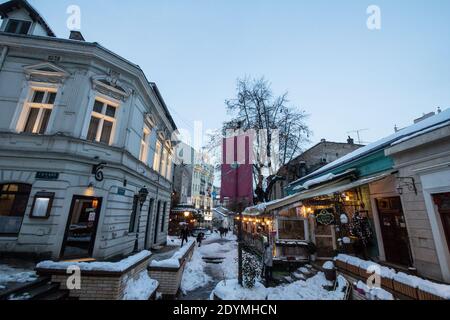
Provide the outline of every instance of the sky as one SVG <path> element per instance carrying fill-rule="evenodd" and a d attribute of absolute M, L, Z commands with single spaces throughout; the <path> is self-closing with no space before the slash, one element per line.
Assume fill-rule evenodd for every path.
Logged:
<path fill-rule="evenodd" d="M 413 120 L 425 113 L 450 107 L 450 0 L 387 0 L 327 0 L 306 1 L 294 0 L 131 0 L 126 1 L 106 0 L 29 0 L 46 19 L 59 37 L 68 38 L 69 32 L 65 22 L 69 16 L 66 12 L 68 5 L 78 5 L 81 10 L 81 31 L 88 42 L 97 42 L 140 66 L 150 80 L 156 82 L 179 128 L 193 129 L 194 121 L 202 121 L 204 130 L 219 128 L 227 117 L 224 101 L 235 96 L 236 79 L 243 76 L 264 77 L 271 82 L 274 93 L 281 94 L 288 90 L 290 103 L 305 111 L 309 116 L 307 122 L 313 133 L 311 144 L 324 138 L 330 141 L 345 141 L 348 135 L 357 136 L 352 131 L 362 129 L 361 136 L 363 142 L 372 142 L 393 133 L 395 125 L 402 127 L 412 124 Z M 369 17 L 366 11 L 369 5 L 377 5 L 381 11 L 381 30 L 368 30 L 366 22 Z"/>

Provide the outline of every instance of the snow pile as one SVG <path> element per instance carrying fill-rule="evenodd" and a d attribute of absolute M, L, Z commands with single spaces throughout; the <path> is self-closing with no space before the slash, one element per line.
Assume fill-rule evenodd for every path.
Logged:
<path fill-rule="evenodd" d="M 426 280 L 424 280 L 415 276 L 410 275 L 400 272 L 396 274 L 393 279 L 398 282 L 409 286 L 414 288 L 418 288 L 420 283 Z"/>
<path fill-rule="evenodd" d="M 437 296 L 447 300 L 450 300 L 450 286 L 448 285 L 434 283 L 430 281 L 424 280 L 419 283 L 419 289 L 423 291 Z"/>
<path fill-rule="evenodd" d="M 171 236 L 167 236 L 167 245 L 170 246 L 181 246 L 181 243 L 182 241 L 180 237 Z"/>
<path fill-rule="evenodd" d="M 151 256 L 151 252 L 146 250 L 145 250 L 129 257 L 118 262 L 62 262 L 44 261 L 39 263 L 36 267 L 39 269 L 68 270 L 66 269 L 73 266 L 79 267 L 81 271 L 96 271 L 119 272 L 123 272 L 137 263 Z"/>
<path fill-rule="evenodd" d="M 126 283 L 123 300 L 148 300 L 150 297 L 158 287 L 159 285 L 158 281 L 150 278 L 146 269 L 139 274 L 137 278 L 133 279 L 127 278 Z"/>
<path fill-rule="evenodd" d="M 159 261 L 154 261 L 156 260 L 151 261 L 150 266 L 154 267 L 169 268 L 180 268 L 181 264 L 180 265 L 180 260 L 185 256 L 194 243 L 194 241 L 190 240 L 185 245 L 175 252 L 173 256 L 170 258 L 165 260 Z"/>
<path fill-rule="evenodd" d="M 0 264 L 0 289 L 5 289 L 4 284 L 16 282 L 14 283 L 20 283 L 31 282 L 37 279 L 36 272 L 28 270 L 17 268 L 12 267 L 8 265 L 4 265 Z"/>
<path fill-rule="evenodd" d="M 369 300 L 394 300 L 394 296 L 392 294 L 381 288 L 377 288 L 377 287 L 370 288 L 365 284 L 361 281 L 359 281 L 356 286 L 358 292 L 365 295 Z"/>
<path fill-rule="evenodd" d="M 337 287 L 335 291 L 328 291 L 323 287 L 332 285 L 332 283 L 326 280 L 323 273 L 318 273 L 317 275 L 305 281 L 298 281 L 290 284 L 272 288 L 267 288 L 258 281 L 253 289 L 242 288 L 239 284 L 237 280 L 227 280 L 219 283 L 212 293 L 221 299 L 226 300 L 343 300 L 345 297 L 345 289 L 348 284 L 346 280 L 342 276 L 338 276 L 337 283 Z"/>
<path fill-rule="evenodd" d="M 241 287 L 236 279 L 229 280 L 225 280 L 218 283 L 216 287 L 211 294 L 211 299 L 215 295 L 223 300 L 267 300 L 267 289 L 261 283 L 257 282 L 255 283 L 255 287 L 250 289 Z"/>
<path fill-rule="evenodd" d="M 328 261 L 323 264 L 323 269 L 328 270 L 333 270 L 335 267 L 333 262 L 332 261 Z"/>
<path fill-rule="evenodd" d="M 202 256 L 198 250 L 195 250 L 191 259 L 187 264 L 184 271 L 181 284 L 181 289 L 184 294 L 186 293 L 202 287 L 208 284 L 212 280 L 210 276 L 205 273 L 204 268 L 206 264 L 203 260 Z"/>

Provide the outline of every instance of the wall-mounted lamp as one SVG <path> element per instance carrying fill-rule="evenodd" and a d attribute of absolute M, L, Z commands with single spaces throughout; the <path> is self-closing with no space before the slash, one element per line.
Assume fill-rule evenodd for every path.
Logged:
<path fill-rule="evenodd" d="M 139 190 L 139 199 L 141 210 L 146 200 L 149 193 L 148 189 L 145 186 Z"/>
<path fill-rule="evenodd" d="M 415 183 L 415 179 L 412 177 L 397 177 L 397 180 L 399 180 L 399 183 L 397 187 L 397 192 L 401 195 L 403 194 L 404 188 L 405 186 L 409 191 L 413 192 L 411 191 L 415 192 L 416 196 L 418 193 L 417 188 Z"/>

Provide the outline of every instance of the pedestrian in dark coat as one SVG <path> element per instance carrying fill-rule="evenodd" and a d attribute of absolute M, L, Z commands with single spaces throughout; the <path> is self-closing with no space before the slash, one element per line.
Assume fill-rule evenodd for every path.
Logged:
<path fill-rule="evenodd" d="M 204 237 L 204 233 L 200 232 L 197 237 L 198 248 L 199 246 L 200 248 Z"/>
<path fill-rule="evenodd" d="M 188 241 L 189 231 L 187 225 L 186 227 L 185 225 L 181 231 L 181 236 L 182 242 L 181 241 L 181 246 L 182 248 L 185 242 L 187 243 Z"/>

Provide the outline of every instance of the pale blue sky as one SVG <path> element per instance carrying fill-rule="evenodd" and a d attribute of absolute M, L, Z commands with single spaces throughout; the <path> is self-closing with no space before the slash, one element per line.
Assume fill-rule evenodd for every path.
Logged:
<path fill-rule="evenodd" d="M 32 4 L 42 13 L 59 37 L 67 37 L 69 32 L 66 27 L 66 7 L 71 4 L 78 4 L 82 10 L 82 32 L 88 41 L 97 42 L 141 66 L 149 78 L 157 83 L 179 127 L 191 128 L 194 120 L 202 120 L 206 128 L 217 128 L 226 117 L 224 99 L 233 97 L 236 78 L 248 75 L 258 77 L 263 75 L 271 81 L 276 92 L 289 91 L 291 102 L 306 110 L 311 115 L 308 122 L 314 133 L 313 142 L 323 139 L 345 141 L 348 131 L 364 128 L 371 129 L 362 133 L 363 139 L 372 142 L 393 132 L 394 125 L 405 126 L 424 112 L 434 111 L 438 105 L 443 109 L 450 107 L 450 0 L 413 1 L 399 0 L 353 0 L 280 1 L 270 0 L 175 0 L 165 1 L 131 0 L 127 1 L 105 0 L 30 0 Z M 382 27 L 381 31 L 369 31 L 366 26 L 366 9 L 371 3 L 381 7 Z"/>

